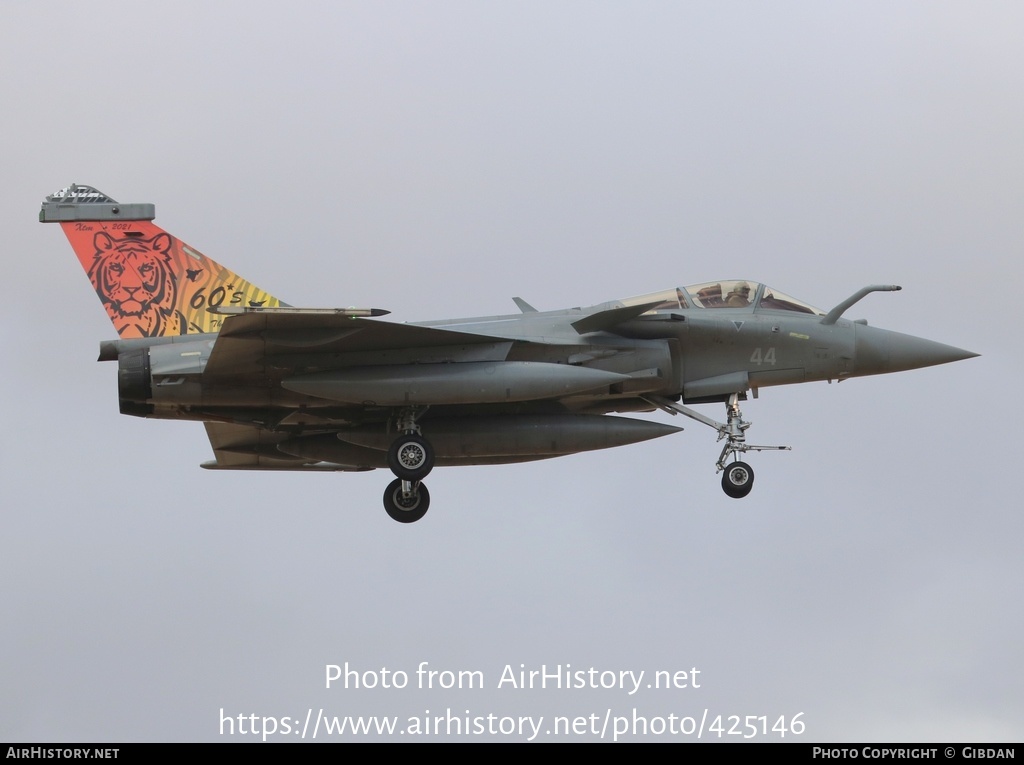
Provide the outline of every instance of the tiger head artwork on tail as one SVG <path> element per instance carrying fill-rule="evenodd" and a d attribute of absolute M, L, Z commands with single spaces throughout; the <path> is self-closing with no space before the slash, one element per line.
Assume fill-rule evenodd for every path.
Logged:
<path fill-rule="evenodd" d="M 96 232 L 93 241 L 95 250 L 94 261 L 87 273 L 120 336 L 161 336 L 165 334 L 179 334 L 183 317 L 176 309 L 177 288 L 175 276 L 171 270 L 171 237 L 164 233 L 148 239 L 133 238 L 113 239 L 107 232 Z"/>
<path fill-rule="evenodd" d="M 77 255 L 119 336 L 123 339 L 218 332 L 223 318 L 210 310 L 226 306 L 281 306 L 280 301 L 152 223 L 155 213 L 151 205 L 121 205 L 92 187 L 73 185 L 48 197 L 47 219 L 59 222 Z"/>

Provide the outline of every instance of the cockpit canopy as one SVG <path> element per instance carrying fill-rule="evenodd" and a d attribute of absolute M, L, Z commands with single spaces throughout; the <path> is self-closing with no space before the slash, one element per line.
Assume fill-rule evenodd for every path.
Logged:
<path fill-rule="evenodd" d="M 744 280 L 720 280 L 681 287 L 624 299 L 620 301 L 625 306 L 662 301 L 654 310 L 716 309 L 720 308 L 783 311 L 825 316 L 824 311 L 760 283 Z"/>

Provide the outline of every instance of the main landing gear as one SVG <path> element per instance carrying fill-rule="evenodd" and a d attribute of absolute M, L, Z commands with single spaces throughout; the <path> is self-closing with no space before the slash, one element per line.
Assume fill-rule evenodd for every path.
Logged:
<path fill-rule="evenodd" d="M 385 510 L 392 519 L 404 523 L 412 523 L 422 518 L 429 508 L 430 496 L 423 480 L 432 470 L 435 459 L 433 447 L 420 433 L 416 420 L 423 410 L 417 409 L 402 410 L 398 418 L 398 427 L 400 434 L 394 441 L 388 451 L 387 458 L 388 465 L 397 479 L 389 484 L 384 494 L 383 501 Z"/>
<path fill-rule="evenodd" d="M 750 445 L 745 442 L 745 432 L 752 424 L 742 419 L 742 414 L 738 405 L 739 393 L 732 393 L 726 403 L 727 423 L 721 423 L 681 404 L 659 397 L 651 396 L 647 400 L 671 414 L 682 414 L 717 430 L 719 434 L 718 440 L 727 439 L 716 465 L 718 472 L 723 472 L 722 481 L 723 491 L 730 497 L 739 499 L 748 495 L 753 487 L 754 471 L 748 464 L 739 460 L 739 455 L 748 451 L 781 450 L 791 450 L 790 446 L 770 446 Z M 733 461 L 728 463 L 730 456 Z"/>

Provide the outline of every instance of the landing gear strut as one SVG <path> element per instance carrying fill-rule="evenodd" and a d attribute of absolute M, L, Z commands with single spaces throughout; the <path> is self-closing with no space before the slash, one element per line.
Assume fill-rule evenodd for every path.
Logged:
<path fill-rule="evenodd" d="M 415 522 L 424 516 L 429 506 L 430 498 L 428 490 L 422 480 L 431 472 L 435 460 L 434 451 L 429 441 L 421 435 L 416 421 L 425 409 L 409 408 L 402 411 L 398 416 L 397 425 L 400 434 L 390 446 L 387 456 L 388 465 L 397 478 L 386 489 L 383 500 L 385 510 L 392 519 L 404 523 Z"/>
<path fill-rule="evenodd" d="M 746 463 L 739 461 L 739 454 L 749 451 L 782 450 L 791 450 L 790 446 L 772 446 L 752 445 L 745 443 L 745 433 L 752 423 L 743 420 L 739 405 L 739 393 L 732 393 L 726 403 L 727 423 L 721 423 L 688 407 L 660 397 L 651 396 L 646 399 L 670 414 L 682 414 L 711 427 L 719 432 L 718 440 L 727 439 L 716 465 L 718 473 L 724 471 L 722 479 L 722 488 L 727 495 L 733 498 L 742 498 L 748 495 L 752 489 L 754 478 L 753 469 Z M 728 460 L 731 456 L 735 460 L 729 464 Z"/>

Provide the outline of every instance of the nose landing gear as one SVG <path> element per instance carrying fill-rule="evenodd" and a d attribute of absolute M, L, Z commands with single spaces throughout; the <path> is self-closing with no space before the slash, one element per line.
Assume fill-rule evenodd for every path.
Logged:
<path fill-rule="evenodd" d="M 727 439 L 716 465 L 718 473 L 724 471 L 722 479 L 722 489 L 731 498 L 742 498 L 748 495 L 752 489 L 754 478 L 754 471 L 749 465 L 738 460 L 739 454 L 749 451 L 782 450 L 791 450 L 790 446 L 767 446 L 746 444 L 745 433 L 752 423 L 743 420 L 739 405 L 739 393 L 732 393 L 726 403 L 727 422 L 721 423 L 681 404 L 656 396 L 646 397 L 649 402 L 672 414 L 682 414 L 717 430 L 719 435 L 718 440 Z M 735 460 L 730 463 L 726 462 L 730 456 Z"/>

